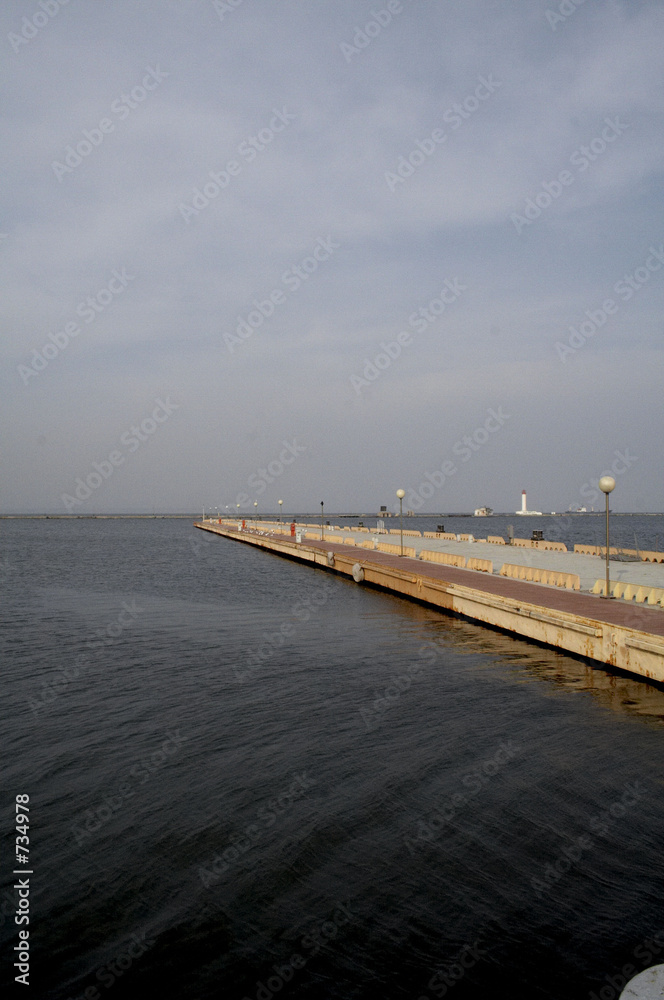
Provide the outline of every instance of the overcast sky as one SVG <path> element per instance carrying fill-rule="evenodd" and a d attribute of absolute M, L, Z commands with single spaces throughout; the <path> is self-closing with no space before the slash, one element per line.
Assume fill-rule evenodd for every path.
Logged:
<path fill-rule="evenodd" d="M 664 228 L 662 189 L 664 12 L 660 0 L 562 0 L 228 0 L 68 0 L 5 0 L 0 10 L 3 88 L 2 146 L 6 163 L 1 214 L 3 387 L 5 438 L 1 510 L 62 513 L 195 511 L 211 507 L 293 511 L 394 509 L 400 486 L 417 512 L 469 511 L 481 504 L 513 512 L 527 488 L 529 508 L 548 511 L 604 501 L 594 487 L 600 474 L 614 470 L 616 511 L 662 511 Z"/>

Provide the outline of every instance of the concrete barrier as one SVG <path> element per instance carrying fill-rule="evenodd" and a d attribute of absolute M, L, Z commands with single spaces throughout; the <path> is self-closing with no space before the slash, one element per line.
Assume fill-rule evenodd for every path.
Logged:
<path fill-rule="evenodd" d="M 467 559 L 466 568 L 469 569 L 489 573 L 493 573 L 493 562 L 490 560 L 473 557 Z"/>
<path fill-rule="evenodd" d="M 519 547 L 530 548 L 534 545 L 531 539 L 524 539 L 514 537 L 511 544 L 515 547 Z"/>
<path fill-rule="evenodd" d="M 488 542 L 494 544 L 500 544 L 505 545 L 505 539 L 501 536 L 490 535 L 486 538 Z"/>
<path fill-rule="evenodd" d="M 658 606 L 664 608 L 664 588 L 651 587 L 647 585 L 630 584 L 624 581 L 609 581 L 609 591 L 612 597 L 629 601 L 633 600 L 637 603 L 646 603 L 651 606 Z M 603 595 L 605 590 L 605 579 L 598 579 L 590 592 L 596 594 Z"/>
<path fill-rule="evenodd" d="M 576 574 L 566 573 L 519 565 L 505 563 L 501 568 L 500 575 L 515 579 L 525 580 L 552 586 L 563 587 L 567 589 L 580 590 L 580 577 Z"/>
<path fill-rule="evenodd" d="M 342 539 L 344 544 L 351 545 L 356 545 L 356 539 L 352 537 L 346 537 Z"/>
<path fill-rule="evenodd" d="M 413 537 L 422 537 L 421 531 L 417 530 L 407 529 L 403 529 L 403 535 Z M 395 535 L 401 535 L 401 529 L 390 528 L 388 533 Z"/>
<path fill-rule="evenodd" d="M 609 551 L 609 555 L 625 555 L 640 559 L 647 562 L 664 562 L 664 553 L 656 551 L 631 549 L 610 546 Z M 606 559 L 606 546 L 575 544 L 574 549 L 575 553 L 597 556 Z"/>
<path fill-rule="evenodd" d="M 429 550 L 422 550 L 419 557 L 423 560 L 433 562 L 464 568 L 466 567 L 466 557 L 450 553 L 440 552 Z"/>
<path fill-rule="evenodd" d="M 394 544 L 381 542 L 376 546 L 379 551 L 387 552 L 391 554 L 400 555 L 401 553 L 401 546 Z M 414 559 L 416 556 L 415 548 L 404 546 L 403 549 L 403 555 Z"/>

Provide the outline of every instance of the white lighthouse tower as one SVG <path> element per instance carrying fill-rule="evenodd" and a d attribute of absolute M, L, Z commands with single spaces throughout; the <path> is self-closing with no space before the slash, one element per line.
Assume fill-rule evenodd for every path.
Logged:
<path fill-rule="evenodd" d="M 514 512 L 518 515 L 535 516 L 542 516 L 542 512 L 536 511 L 531 511 L 527 509 L 527 497 L 526 490 L 522 490 L 521 505 L 521 510 Z"/>

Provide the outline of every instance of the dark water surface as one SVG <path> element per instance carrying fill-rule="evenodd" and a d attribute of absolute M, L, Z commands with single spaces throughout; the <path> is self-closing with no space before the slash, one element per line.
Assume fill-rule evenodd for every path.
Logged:
<path fill-rule="evenodd" d="M 664 823 L 663 691 L 327 574 L 195 530 L 187 520 L 5 521 L 2 571 L 7 598 L 3 603 L 3 887 L 1 908 L 4 978 L 13 979 L 9 955 L 16 942 L 12 812 L 16 794 L 30 795 L 30 977 L 33 997 L 291 998 L 440 997 L 588 998 L 604 986 L 603 1000 L 619 995 L 625 964 L 637 972 L 664 959 L 664 947 L 651 939 L 664 929 L 662 838 Z"/>

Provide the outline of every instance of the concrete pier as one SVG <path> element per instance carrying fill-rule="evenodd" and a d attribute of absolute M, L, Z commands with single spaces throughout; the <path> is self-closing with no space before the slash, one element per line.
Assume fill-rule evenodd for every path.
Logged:
<path fill-rule="evenodd" d="M 505 564 L 515 565 L 517 553 L 533 569 L 533 553 L 498 544 L 407 536 L 404 530 L 404 556 L 399 556 L 400 536 L 382 534 L 380 542 L 374 533 L 325 528 L 323 540 L 314 526 L 297 526 L 301 542 L 290 536 L 286 525 L 259 523 L 240 531 L 237 521 L 195 523 L 194 527 L 349 577 L 360 585 L 371 585 L 469 619 L 659 683 L 664 683 L 664 607 L 603 598 L 588 591 L 588 582 L 602 577 L 604 562 L 597 557 L 556 551 L 537 550 L 537 569 L 549 571 L 550 585 L 498 574 Z M 635 563 L 617 564 L 624 583 L 626 565 L 630 576 L 648 575 L 648 595 L 656 594 L 659 582 L 664 589 L 664 566 Z M 462 567 L 432 560 L 439 554 L 465 560 Z M 592 572 L 576 573 L 577 559 L 593 560 Z M 495 565 L 491 557 L 493 548 L 500 550 L 500 560 Z M 466 557 L 461 546 L 470 546 L 473 556 Z M 575 586 L 583 578 L 584 588 Z"/>

